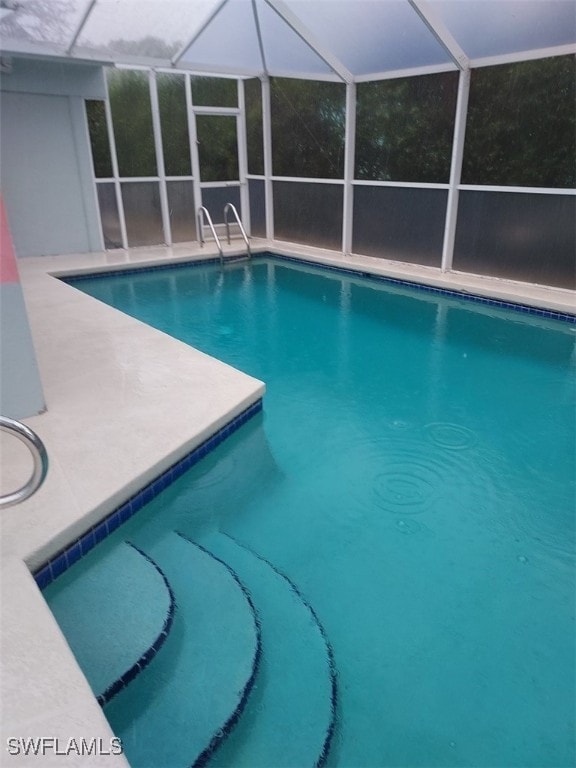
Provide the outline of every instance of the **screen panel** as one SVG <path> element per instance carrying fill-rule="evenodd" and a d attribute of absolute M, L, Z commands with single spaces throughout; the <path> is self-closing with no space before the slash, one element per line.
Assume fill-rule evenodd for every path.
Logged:
<path fill-rule="evenodd" d="M 193 181 L 167 181 L 167 191 L 172 239 L 173 242 L 188 242 L 196 239 L 196 221 Z"/>
<path fill-rule="evenodd" d="M 105 249 L 123 248 L 115 187 L 115 183 L 110 182 L 96 184 Z"/>
<path fill-rule="evenodd" d="M 152 245 L 164 243 L 164 238 L 160 202 L 159 184 L 155 182 L 126 182 L 121 184 L 128 243 L 129 247 Z"/>
<path fill-rule="evenodd" d="M 154 139 L 148 75 L 142 71 L 113 69 L 107 73 L 109 95 L 120 177 L 153 176 L 158 175 Z"/>
<path fill-rule="evenodd" d="M 474 184 L 560 188 L 576 187 L 576 56 L 563 56 L 472 70 L 468 118 L 465 142 L 462 178 L 463 184 Z"/>
<path fill-rule="evenodd" d="M 258 175 L 264 175 L 263 129 L 262 86 L 259 79 L 251 79 L 244 82 L 245 96 L 246 122 L 248 166 L 248 173 Z"/>
<path fill-rule="evenodd" d="M 458 80 L 458 73 L 448 72 L 424 76 L 360 83 L 357 87 L 357 109 L 355 178 L 360 180 L 403 181 L 445 183 L 449 182 Z"/>
<path fill-rule="evenodd" d="M 166 176 L 192 176 L 186 100 L 184 76 L 180 75 L 158 73 L 156 77 L 161 128 L 164 163 Z"/>
<path fill-rule="evenodd" d="M 234 79 L 199 76 L 193 76 L 191 79 L 192 93 L 192 103 L 196 106 L 221 107 L 238 107 L 238 98 L 237 81 Z"/>
<path fill-rule="evenodd" d="M 274 230 L 276 238 L 298 242 L 316 246 L 340 250 L 342 243 L 343 185 L 299 182 L 283 182 L 277 181 L 273 183 L 274 203 Z"/>
<path fill-rule="evenodd" d="M 223 187 L 214 187 L 202 188 L 202 203 L 208 210 L 214 223 L 224 223 L 224 209 L 227 203 L 232 203 L 237 209 L 239 216 L 241 216 L 240 191 L 239 186 L 227 186 Z M 228 221 L 233 221 L 231 216 Z"/>
<path fill-rule="evenodd" d="M 474 58 L 493 56 L 514 52 L 532 50 L 573 43 L 576 35 L 576 17 L 573 0 L 428 0 L 439 13 L 446 25 L 469 57 Z"/>
<path fill-rule="evenodd" d="M 221 115 L 197 115 L 196 120 L 200 173 L 201 180 L 206 182 L 239 180 L 238 146 L 237 141 L 237 124 L 235 116 Z"/>
<path fill-rule="evenodd" d="M 271 78 L 271 106 L 273 174 L 280 176 L 327 178 L 343 178 L 344 170 L 345 104 L 345 88 L 344 84 L 279 78 Z"/>
<path fill-rule="evenodd" d="M 576 196 L 563 195 L 469 191 L 461 191 L 460 196 L 453 265 L 456 270 L 572 289 L 576 288 Z"/>
<path fill-rule="evenodd" d="M 105 103 L 102 101 L 89 100 L 85 101 L 94 172 L 95 178 L 109 178 L 113 176 L 113 172 L 108 132 L 105 109 Z"/>
<path fill-rule="evenodd" d="M 371 2 L 352 0 L 337 0 L 328 4 L 323 0 L 285 0 L 288 5 L 326 49 L 331 51 L 352 73 L 357 75 L 431 65 L 450 64 L 450 57 L 406 0 L 378 0 Z M 292 66 L 297 67 L 296 59 Z"/>
<path fill-rule="evenodd" d="M 266 216 L 265 193 L 265 181 L 251 178 L 248 182 L 249 188 L 251 228 L 251 234 L 256 237 L 266 238 Z"/>
<path fill-rule="evenodd" d="M 354 253 L 435 267 L 441 266 L 447 197 L 447 190 L 363 186 L 354 187 L 353 248 Z"/>

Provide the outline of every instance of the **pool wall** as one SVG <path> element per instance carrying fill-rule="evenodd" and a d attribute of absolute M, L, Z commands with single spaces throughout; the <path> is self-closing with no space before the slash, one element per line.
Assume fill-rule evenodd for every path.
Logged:
<path fill-rule="evenodd" d="M 262 410 L 262 399 L 259 399 L 196 448 L 163 472 L 85 533 L 69 544 L 33 573 L 35 580 L 40 589 L 44 588 L 114 531 L 189 469 L 213 450 L 229 436 L 243 425 L 254 415 Z"/>

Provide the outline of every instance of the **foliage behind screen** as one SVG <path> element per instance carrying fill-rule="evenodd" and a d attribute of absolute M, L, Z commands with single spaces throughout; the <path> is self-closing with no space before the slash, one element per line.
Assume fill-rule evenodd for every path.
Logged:
<path fill-rule="evenodd" d="M 344 84 L 293 79 L 271 78 L 271 109 L 272 131 L 273 175 L 282 176 L 329 178 L 343 178 L 344 168 L 345 104 L 346 95 Z"/>
<path fill-rule="evenodd" d="M 574 55 L 476 69 L 472 71 L 471 87 L 462 181 L 467 184 L 558 187 L 572 187 L 576 185 L 576 69 Z"/>
<path fill-rule="evenodd" d="M 357 86 L 356 179 L 363 180 L 430 182 L 443 183 L 449 181 L 452 143 L 458 79 L 456 71 L 423 76 L 361 83 Z"/>

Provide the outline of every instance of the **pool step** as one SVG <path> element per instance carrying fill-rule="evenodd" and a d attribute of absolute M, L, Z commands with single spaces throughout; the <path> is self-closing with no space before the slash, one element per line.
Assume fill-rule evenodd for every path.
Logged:
<path fill-rule="evenodd" d="M 127 543 L 121 543 L 103 554 L 98 560 L 88 557 L 45 589 L 45 597 L 94 692 L 102 702 L 109 699 L 134 676 L 137 669 L 145 666 L 164 641 L 170 626 L 174 606 L 170 588 L 162 574 L 153 562 Z"/>
<path fill-rule="evenodd" d="M 174 533 L 168 533 L 155 543 L 145 545 L 145 551 L 161 568 L 173 589 L 177 605 L 172 629 L 164 646 L 151 664 L 105 707 L 105 713 L 116 734 L 122 739 L 127 759 L 133 768 L 147 768 L 151 766 L 184 767 L 196 764 L 222 740 L 241 712 L 255 677 L 260 654 L 260 634 L 256 616 L 248 596 L 230 569 L 210 554 Z"/>
<path fill-rule="evenodd" d="M 224 534 L 215 533 L 201 540 L 202 546 L 227 563 L 250 592 L 261 621 L 262 641 L 262 656 L 256 681 L 242 717 L 227 739 L 217 749 L 208 763 L 211 767 L 248 768 L 302 768 L 323 765 L 328 753 L 334 725 L 336 698 L 336 678 L 331 648 L 316 615 L 291 581 L 265 560 Z"/>

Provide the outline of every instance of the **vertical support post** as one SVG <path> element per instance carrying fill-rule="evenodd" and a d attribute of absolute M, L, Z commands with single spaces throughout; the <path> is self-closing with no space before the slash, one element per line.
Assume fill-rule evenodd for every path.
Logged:
<path fill-rule="evenodd" d="M 353 203 L 354 191 L 353 187 L 355 156 L 356 112 L 356 84 L 352 82 L 346 84 L 345 150 L 344 169 L 343 221 L 342 236 L 342 250 L 344 254 L 352 253 L 353 231 Z"/>
<path fill-rule="evenodd" d="M 193 216 L 196 223 L 195 226 L 198 227 L 197 211 L 203 204 L 202 199 L 199 156 L 195 115 L 193 107 L 191 83 L 191 76 L 186 73 L 185 78 L 186 102 L 188 122 L 189 139 L 194 196 L 195 211 L 193 211 Z M 202 231 L 197 232 L 197 239 L 202 241 Z"/>
<path fill-rule="evenodd" d="M 264 161 L 265 185 L 266 225 L 266 237 L 271 240 L 274 239 L 274 215 L 273 192 L 272 175 L 273 171 L 272 164 L 272 146 L 271 113 L 270 82 L 268 76 L 262 77 L 262 100 L 263 122 L 263 139 Z"/>
<path fill-rule="evenodd" d="M 119 168 L 116 147 L 109 93 L 107 77 L 105 79 L 106 96 L 105 107 L 105 112 L 110 148 L 112 166 L 119 219 L 120 230 L 122 242 L 122 248 L 128 249 L 128 242 L 121 187 L 119 179 Z"/>
<path fill-rule="evenodd" d="M 165 168 L 163 154 L 163 148 L 158 96 L 157 87 L 157 79 L 155 70 L 149 70 L 149 86 L 152 116 L 153 130 L 157 168 L 159 179 L 159 183 L 161 211 L 165 244 L 171 247 L 172 239 L 167 190 Z"/>
<path fill-rule="evenodd" d="M 247 180 L 248 166 L 247 140 L 246 119 L 245 94 L 244 81 L 240 78 L 237 82 L 238 86 L 238 105 L 241 113 L 237 116 L 237 130 L 238 156 L 240 187 L 240 196 L 241 210 L 240 214 L 243 225 L 248 235 L 251 235 L 250 206 L 248 182 Z"/>
<path fill-rule="evenodd" d="M 102 218 L 100 208 L 96 176 L 95 171 L 94 158 L 87 115 L 87 104 L 85 100 L 81 100 L 82 112 L 82 130 L 84 134 L 83 138 L 89 150 L 91 174 L 90 178 L 91 184 L 91 198 L 90 202 L 93 204 L 98 224 L 98 232 L 92 235 L 92 228 L 90 225 L 90 216 L 86 214 L 89 237 L 91 245 L 91 250 L 105 250 L 105 245 Z M 75 110 L 76 106 L 75 102 L 71 100 L 70 104 L 71 112 Z M 94 236 L 97 238 L 98 245 L 95 249 L 93 244 Z M 79 158 L 79 167 L 80 173 L 82 176 L 82 164 Z M 81 129 L 74 127 L 74 131 Z M 78 125 L 75 121 L 74 126 Z"/>
<path fill-rule="evenodd" d="M 443 247 L 441 271 L 446 272 L 452 270 L 456 226 L 458 213 L 459 187 L 461 180 L 465 136 L 470 85 L 470 69 L 462 69 L 459 74 L 459 80 L 452 151 L 450 179 L 447 206 Z"/>

